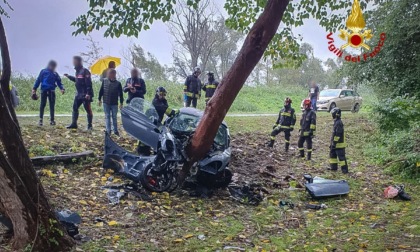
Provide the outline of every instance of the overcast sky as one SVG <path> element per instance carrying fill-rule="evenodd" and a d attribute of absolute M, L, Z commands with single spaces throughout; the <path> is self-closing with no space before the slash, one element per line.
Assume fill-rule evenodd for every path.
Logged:
<path fill-rule="evenodd" d="M 75 28 L 69 25 L 80 14 L 86 12 L 88 5 L 86 0 L 20 0 L 11 2 L 15 11 L 9 11 L 10 18 L 4 18 L 5 26 L 11 53 L 13 71 L 31 75 L 36 74 L 44 67 L 51 58 L 59 62 L 58 71 L 61 74 L 74 72 L 71 66 L 71 59 L 73 55 L 77 55 L 86 50 L 87 43 L 82 35 L 75 37 L 71 35 Z M 127 47 L 132 42 L 139 44 L 146 50 L 155 55 L 162 64 L 172 64 L 172 47 L 171 38 L 166 25 L 161 22 L 157 22 L 152 25 L 151 29 L 140 33 L 139 38 L 132 38 L 122 37 L 117 39 L 103 38 L 101 33 L 96 31 L 91 34 L 94 39 L 99 42 L 105 55 L 120 56 L 123 49 Z M 324 60 L 334 56 L 327 49 L 326 37 L 327 32 L 314 21 L 309 21 L 306 25 L 296 30 L 303 35 L 303 39 L 314 47 L 315 56 Z"/>

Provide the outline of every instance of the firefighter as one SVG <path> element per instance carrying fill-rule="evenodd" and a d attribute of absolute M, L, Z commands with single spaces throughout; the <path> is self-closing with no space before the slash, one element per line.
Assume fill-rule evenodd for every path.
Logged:
<path fill-rule="evenodd" d="M 157 112 L 159 117 L 158 119 L 158 123 L 163 123 L 163 119 L 165 114 L 170 117 L 173 117 L 180 111 L 170 108 L 166 99 L 166 95 L 167 93 L 165 88 L 163 87 L 159 87 L 156 89 L 156 93 L 152 103 L 155 108 Z M 149 156 L 151 152 L 151 148 L 140 141 L 138 142 L 137 151 L 139 155 L 141 155 L 145 156 Z"/>
<path fill-rule="evenodd" d="M 312 110 L 311 101 L 310 99 L 305 99 L 304 102 L 304 110 L 300 123 L 300 137 L 298 141 L 298 146 L 300 157 L 304 158 L 304 143 L 306 140 L 307 146 L 307 160 L 311 160 L 312 152 L 312 139 L 315 135 L 316 127 L 316 113 Z"/>
<path fill-rule="evenodd" d="M 340 165 L 341 169 L 344 174 L 348 173 L 348 167 L 345 155 L 345 150 L 346 144 L 344 132 L 344 127 L 343 123 L 341 119 L 341 109 L 336 107 L 331 110 L 332 117 L 334 120 L 333 133 L 331 138 L 330 153 L 330 168 L 333 172 L 338 170 L 338 165 Z"/>
<path fill-rule="evenodd" d="M 208 82 L 202 87 L 203 91 L 205 91 L 205 100 L 206 104 L 214 94 L 216 89 L 219 84 L 219 82 L 215 80 L 213 71 L 212 73 L 210 70 L 207 74 L 208 78 Z"/>
<path fill-rule="evenodd" d="M 88 69 L 84 68 L 82 63 L 83 63 L 81 56 L 73 56 L 73 64 L 75 68 L 76 72 L 75 76 L 71 76 L 67 74 L 64 75 L 75 83 L 76 89 L 76 93 L 73 104 L 72 123 L 65 128 L 70 129 L 77 129 L 78 127 L 77 123 L 79 114 L 79 108 L 83 103 L 84 108 L 87 112 L 88 130 L 92 130 L 92 126 L 93 114 L 91 106 L 92 99 L 94 95 L 92 85 L 91 74 Z"/>
<path fill-rule="evenodd" d="M 271 139 L 268 145 L 268 147 L 273 147 L 275 140 L 276 136 L 281 132 L 283 131 L 285 135 L 285 149 L 286 153 L 289 149 L 290 143 L 290 136 L 292 131 L 293 131 L 296 120 L 295 110 L 291 107 L 292 101 L 289 97 L 287 97 L 284 102 L 284 108 L 281 109 L 277 120 L 273 127 L 273 130 L 271 134 Z"/>
<path fill-rule="evenodd" d="M 196 108 L 198 98 L 200 98 L 201 94 L 201 81 L 199 77 L 201 73 L 201 69 L 199 67 L 195 67 L 192 75 L 188 76 L 185 82 L 184 89 L 184 94 L 186 94 L 187 98 L 186 103 L 186 107 L 190 107 L 192 104 L 192 107 Z"/>

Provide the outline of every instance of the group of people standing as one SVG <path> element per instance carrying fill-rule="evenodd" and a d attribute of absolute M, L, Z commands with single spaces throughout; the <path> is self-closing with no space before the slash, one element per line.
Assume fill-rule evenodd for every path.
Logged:
<path fill-rule="evenodd" d="M 305 154 L 304 143 L 306 142 L 307 151 L 306 160 L 312 160 L 312 146 L 316 131 L 316 102 L 319 98 L 319 87 L 312 81 L 309 93 L 308 98 L 303 101 L 303 113 L 300 122 L 298 145 L 299 155 L 301 158 L 305 158 Z M 341 111 L 338 107 L 334 107 L 330 112 L 334 121 L 334 125 L 330 142 L 330 150 L 329 157 L 330 169 L 333 171 L 337 171 L 339 165 L 343 173 L 348 173 L 348 167 L 345 152 L 346 144 L 344 130 L 344 125 L 341 119 Z M 273 127 L 268 145 L 268 147 L 273 147 L 275 142 L 276 137 L 279 133 L 284 132 L 285 140 L 285 151 L 288 152 L 289 150 L 291 133 L 294 129 L 296 122 L 296 111 L 291 107 L 292 101 L 288 96 L 284 101 L 284 107 L 280 110 L 278 118 Z"/>
<path fill-rule="evenodd" d="M 115 135 L 119 135 L 117 120 L 118 109 L 121 109 L 124 103 L 124 97 L 123 93 L 128 93 L 127 105 L 135 97 L 143 98 L 147 91 L 145 82 L 140 76 L 139 70 L 135 68 L 131 70 L 131 77 L 127 79 L 124 87 L 117 79 L 115 62 L 111 61 L 100 77 L 101 83 L 98 99 L 98 105 L 104 107 L 106 130 L 110 134 L 112 130 Z M 83 66 L 83 59 L 79 56 L 73 56 L 73 63 L 75 70 L 75 75 L 64 74 L 69 80 L 75 83 L 76 88 L 76 92 L 73 103 L 72 116 L 72 123 L 66 127 L 69 129 L 78 129 L 79 108 L 83 105 L 87 114 L 88 130 L 92 130 L 93 113 L 91 106 L 94 96 L 90 71 Z M 56 125 L 55 120 L 55 116 L 56 88 L 58 87 L 61 93 L 65 95 L 65 89 L 60 77 L 56 71 L 57 63 L 53 60 L 48 63 L 47 67 L 40 72 L 34 84 L 32 91 L 32 99 L 38 100 L 37 90 L 40 88 L 40 99 L 39 126 L 43 126 L 44 111 L 48 100 L 50 111 L 50 125 Z M 207 72 L 208 82 L 203 86 L 199 77 L 201 74 L 201 69 L 197 66 L 191 75 L 186 78 L 184 89 L 184 99 L 186 107 L 197 107 L 197 101 L 201 96 L 201 90 L 205 90 L 205 95 L 206 103 L 212 97 L 219 83 L 215 80 L 213 72 Z M 153 103 L 162 118 L 169 107 L 166 98 L 166 89 L 162 87 L 157 88 Z"/>

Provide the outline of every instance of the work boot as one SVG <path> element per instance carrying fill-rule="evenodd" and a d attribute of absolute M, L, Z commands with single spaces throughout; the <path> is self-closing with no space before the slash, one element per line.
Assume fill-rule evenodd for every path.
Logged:
<path fill-rule="evenodd" d="M 65 128 L 70 129 L 77 129 L 78 128 L 77 123 L 73 122 Z"/>
<path fill-rule="evenodd" d="M 302 158 L 304 158 L 304 150 L 299 150 L 299 156 Z"/>
<path fill-rule="evenodd" d="M 87 129 L 89 131 L 93 130 L 93 128 L 92 124 L 88 124 Z"/>
<path fill-rule="evenodd" d="M 43 121 L 44 120 L 40 119 L 38 125 L 39 126 L 43 126 Z"/>
<path fill-rule="evenodd" d="M 78 128 L 77 124 L 78 116 L 79 116 L 78 111 L 74 112 L 72 114 L 72 123 L 65 128 L 69 129 L 76 129 Z"/>
<path fill-rule="evenodd" d="M 343 174 L 347 174 L 348 172 L 348 166 L 346 165 L 342 166 L 341 169 Z"/>
<path fill-rule="evenodd" d="M 267 146 L 272 148 L 274 145 L 275 140 L 274 142 L 274 140 L 270 140 L 270 141 Z"/>
<path fill-rule="evenodd" d="M 287 143 L 285 145 L 285 151 L 288 152 L 289 150 L 289 145 L 291 144 Z"/>
<path fill-rule="evenodd" d="M 56 122 L 54 121 L 50 121 L 50 125 L 53 126 L 57 125 L 56 124 Z"/>
<path fill-rule="evenodd" d="M 338 169 L 338 164 L 336 163 L 332 163 L 334 164 L 330 164 L 330 170 L 335 171 L 339 170 Z"/>
<path fill-rule="evenodd" d="M 312 152 L 308 152 L 307 155 L 307 160 L 311 160 L 311 156 Z"/>

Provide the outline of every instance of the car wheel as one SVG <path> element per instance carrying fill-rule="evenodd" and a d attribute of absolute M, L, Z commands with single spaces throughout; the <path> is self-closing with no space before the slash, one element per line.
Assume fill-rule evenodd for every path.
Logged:
<path fill-rule="evenodd" d="M 351 111 L 354 113 L 355 113 L 359 112 L 360 108 L 360 105 L 356 103 L 354 106 L 353 110 Z"/>
<path fill-rule="evenodd" d="M 329 108 L 329 111 L 327 112 L 329 112 L 336 107 L 336 105 L 333 101 L 333 104 L 332 102 Z"/>

